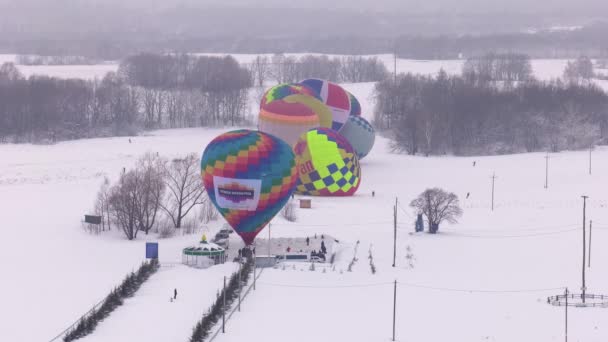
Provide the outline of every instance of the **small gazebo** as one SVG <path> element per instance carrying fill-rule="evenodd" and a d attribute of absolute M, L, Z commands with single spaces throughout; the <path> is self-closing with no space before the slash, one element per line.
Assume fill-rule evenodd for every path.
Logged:
<path fill-rule="evenodd" d="M 207 268 L 211 266 L 224 263 L 226 259 L 225 249 L 219 245 L 207 241 L 205 235 L 204 235 L 198 246 L 192 246 L 183 249 L 182 258 L 182 263 L 189 266 L 199 268 Z"/>

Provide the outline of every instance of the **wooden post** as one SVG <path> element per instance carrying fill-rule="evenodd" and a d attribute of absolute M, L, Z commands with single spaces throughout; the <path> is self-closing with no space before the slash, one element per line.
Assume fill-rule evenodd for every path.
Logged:
<path fill-rule="evenodd" d="M 584 201 L 583 208 L 583 248 L 582 281 L 582 285 L 581 289 L 582 291 L 581 298 L 583 303 L 585 303 L 585 297 L 586 289 L 585 278 L 586 250 L 586 199 L 589 197 L 584 195 L 582 197 Z"/>
<path fill-rule="evenodd" d="M 548 187 L 548 178 L 549 160 L 549 154 L 548 151 L 545 157 L 546 161 L 546 173 L 545 184 L 544 188 L 547 189 Z"/>
<path fill-rule="evenodd" d="M 495 180 L 497 177 L 496 178 L 495 173 L 493 173 L 492 179 L 492 183 L 491 200 L 491 209 L 493 212 L 494 208 L 494 202 L 495 184 Z"/>
<path fill-rule="evenodd" d="M 592 220 L 590 220 L 589 237 L 589 242 L 588 255 L 589 253 L 588 260 L 588 266 L 590 269 L 591 263 L 591 251 L 592 227 Z"/>
<path fill-rule="evenodd" d="M 396 267 L 396 248 L 397 228 L 397 214 L 398 198 L 396 198 L 396 200 L 394 208 L 394 245 L 393 262 L 392 267 Z"/>

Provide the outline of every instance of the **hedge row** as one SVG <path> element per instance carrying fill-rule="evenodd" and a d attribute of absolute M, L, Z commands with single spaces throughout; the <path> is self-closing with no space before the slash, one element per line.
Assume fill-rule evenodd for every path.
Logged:
<path fill-rule="evenodd" d="M 66 342 L 73 341 L 88 335 L 92 333 L 98 324 L 107 317 L 118 307 L 123 304 L 123 300 L 127 298 L 132 297 L 135 293 L 148 278 L 158 270 L 159 264 L 157 259 L 152 259 L 148 262 L 143 262 L 137 271 L 129 274 L 118 287 L 111 291 L 100 306 L 81 318 L 78 324 L 66 334 L 62 341 Z"/>

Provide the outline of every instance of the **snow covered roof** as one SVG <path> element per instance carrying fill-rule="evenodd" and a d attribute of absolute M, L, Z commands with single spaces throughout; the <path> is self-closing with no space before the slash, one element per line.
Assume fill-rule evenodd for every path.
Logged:
<path fill-rule="evenodd" d="M 185 248 L 182 253 L 192 255 L 211 255 L 222 254 L 225 252 L 224 248 L 214 243 L 210 242 L 202 242 L 197 246 L 192 246 Z"/>

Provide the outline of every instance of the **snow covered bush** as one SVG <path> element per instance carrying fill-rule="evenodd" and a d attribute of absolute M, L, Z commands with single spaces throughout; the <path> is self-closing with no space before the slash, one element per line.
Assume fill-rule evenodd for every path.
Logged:
<path fill-rule="evenodd" d="M 292 222 L 293 222 L 297 221 L 296 208 L 294 203 L 290 201 L 285 205 L 281 211 L 281 216 L 283 216 L 287 221 Z"/>

